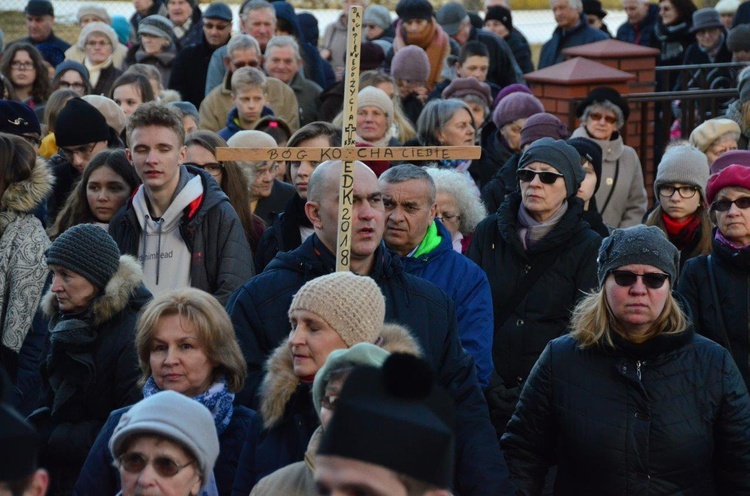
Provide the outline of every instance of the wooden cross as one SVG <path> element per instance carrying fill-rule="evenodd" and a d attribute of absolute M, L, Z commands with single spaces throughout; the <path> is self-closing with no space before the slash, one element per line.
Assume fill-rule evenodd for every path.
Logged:
<path fill-rule="evenodd" d="M 387 161 L 428 161 L 466 159 L 480 159 L 481 147 L 475 146 L 359 147 L 355 147 L 356 135 L 357 103 L 359 88 L 359 64 L 361 48 L 362 7 L 352 5 L 349 10 L 345 83 L 342 147 L 310 148 L 285 147 L 265 148 L 239 148 L 221 147 L 217 149 L 217 160 L 222 161 L 264 161 L 271 160 L 300 161 L 304 160 L 321 162 L 328 160 L 342 160 L 342 168 L 339 189 L 339 202 L 338 231 L 336 255 L 336 271 L 350 271 L 351 222 L 353 211 L 353 205 L 354 161 L 382 160 Z"/>

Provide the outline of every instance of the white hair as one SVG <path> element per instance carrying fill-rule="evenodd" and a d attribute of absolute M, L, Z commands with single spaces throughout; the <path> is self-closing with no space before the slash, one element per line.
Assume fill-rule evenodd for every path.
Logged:
<path fill-rule="evenodd" d="M 584 11 L 583 10 L 583 7 L 582 0 L 568 0 L 569 7 L 573 8 L 580 12 Z M 560 0 L 550 0 L 550 6 L 553 6 L 554 3 Z"/>
<path fill-rule="evenodd" d="M 428 167 L 424 170 L 432 177 L 438 194 L 442 192 L 449 194 L 455 198 L 459 208 L 460 221 L 459 226 L 459 231 L 465 236 L 471 235 L 474 231 L 478 223 L 488 215 L 485 207 L 481 201 L 472 190 L 465 176 L 456 170 L 440 167 Z"/>

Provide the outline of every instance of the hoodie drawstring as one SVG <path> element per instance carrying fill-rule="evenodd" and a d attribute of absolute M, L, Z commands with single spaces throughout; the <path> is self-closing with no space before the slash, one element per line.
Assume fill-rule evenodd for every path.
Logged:
<path fill-rule="evenodd" d="M 157 264 L 156 269 L 156 285 L 159 285 L 160 266 L 161 254 L 161 242 L 162 228 L 164 221 L 163 217 L 155 222 L 157 229 L 158 239 L 157 243 L 156 260 Z M 153 219 L 148 214 L 144 216 L 144 224 L 142 230 L 142 247 L 141 251 L 142 255 L 141 260 L 141 265 L 143 269 L 148 255 L 146 251 L 147 245 L 146 241 L 148 234 L 147 227 L 148 229 L 148 221 Z"/>
<path fill-rule="evenodd" d="M 147 232 L 148 222 L 150 218 L 149 215 L 144 215 L 144 222 L 141 235 L 142 241 L 142 245 L 141 252 L 142 254 L 140 258 L 141 260 L 141 269 L 145 268 L 145 263 L 147 255 L 146 252 L 146 244 Z"/>
<path fill-rule="evenodd" d="M 163 217 L 156 222 L 158 229 L 157 255 L 157 264 L 156 283 L 157 287 L 159 285 L 160 265 L 161 255 L 160 257 L 161 251 L 161 240 L 162 228 L 164 219 Z"/>

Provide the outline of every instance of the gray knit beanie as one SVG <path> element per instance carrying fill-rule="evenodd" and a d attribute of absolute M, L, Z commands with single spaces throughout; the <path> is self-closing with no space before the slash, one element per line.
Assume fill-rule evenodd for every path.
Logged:
<path fill-rule="evenodd" d="M 63 267 L 82 276 L 97 287 L 104 289 L 119 267 L 120 252 L 116 243 L 103 228 L 90 224 L 80 224 L 68 229 L 55 240 L 47 251 L 47 264 Z"/>
<path fill-rule="evenodd" d="M 373 279 L 350 272 L 336 272 L 310 280 L 295 294 L 289 310 L 290 315 L 293 310 L 307 310 L 323 318 L 339 335 L 349 348 L 357 343 L 364 342 L 374 343 L 378 338 L 382 330 L 385 316 L 385 299 L 380 289 Z"/>
<path fill-rule="evenodd" d="M 658 190 L 661 185 L 675 183 L 699 186 L 702 199 L 706 199 L 705 190 L 710 174 L 707 156 L 697 148 L 689 144 L 680 144 L 669 148 L 663 156 L 659 164 L 654 186 L 654 191 L 657 199 L 659 195 Z"/>
<path fill-rule="evenodd" d="M 376 24 L 384 30 L 386 30 L 391 26 L 392 22 L 389 10 L 385 7 L 380 5 L 374 5 L 374 4 L 367 7 L 363 16 L 362 22 Z"/>
<path fill-rule="evenodd" d="M 155 435 L 167 438 L 183 447 L 195 458 L 202 477 L 202 482 L 205 486 L 209 481 L 220 450 L 218 436 L 211 411 L 201 403 L 182 394 L 166 389 L 138 402 L 122 415 L 109 441 L 109 448 L 113 458 L 117 459 L 125 450 L 128 439 L 135 435 Z"/>
<path fill-rule="evenodd" d="M 650 265 L 659 269 L 670 276 L 671 287 L 675 286 L 677 280 L 679 267 L 679 251 L 667 238 L 663 231 L 655 226 L 638 225 L 624 229 L 615 229 L 609 237 L 604 238 L 598 254 L 598 274 L 599 286 L 603 285 L 606 278 L 611 271 L 627 265 L 634 264 Z"/>
<path fill-rule="evenodd" d="M 522 169 L 527 165 L 534 162 L 541 162 L 550 165 L 563 175 L 568 198 L 576 194 L 581 183 L 585 177 L 585 172 L 581 164 L 581 157 L 575 148 L 569 145 L 564 140 L 556 140 L 552 138 L 546 137 L 538 140 L 531 144 L 522 155 L 518 165 L 518 169 Z"/>

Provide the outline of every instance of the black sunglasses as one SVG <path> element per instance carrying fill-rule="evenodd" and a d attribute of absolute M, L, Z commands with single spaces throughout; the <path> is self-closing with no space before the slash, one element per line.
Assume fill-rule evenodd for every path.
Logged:
<path fill-rule="evenodd" d="M 746 209 L 750 208 L 750 197 L 741 197 L 734 200 L 730 200 L 726 199 L 718 200 L 711 204 L 711 209 L 721 212 L 725 212 L 729 210 L 734 203 L 740 209 Z"/>
<path fill-rule="evenodd" d="M 164 456 L 159 456 L 149 460 L 145 458 L 142 454 L 133 452 L 121 455 L 118 460 L 121 468 L 130 473 L 139 473 L 143 471 L 150 462 L 159 476 L 169 478 L 173 477 L 183 469 L 194 462 L 189 462 L 184 465 L 180 465 L 171 458 Z"/>
<path fill-rule="evenodd" d="M 651 289 L 658 289 L 662 287 L 667 279 L 669 279 L 669 275 L 661 273 L 652 273 L 638 274 L 634 272 L 625 270 L 613 270 L 612 272 L 616 285 L 623 287 L 629 287 L 634 285 L 639 277 L 641 277 L 645 286 Z"/>
<path fill-rule="evenodd" d="M 517 176 L 520 182 L 532 182 L 535 176 L 539 176 L 540 181 L 545 184 L 554 184 L 558 178 L 565 177 L 561 174 L 549 171 L 537 171 L 529 169 L 518 169 L 517 172 Z"/>

